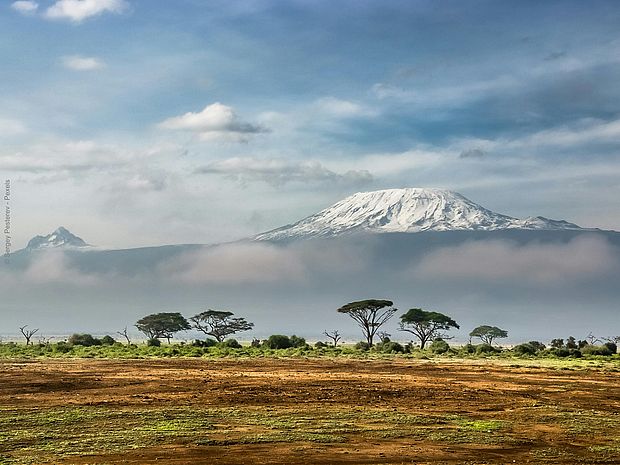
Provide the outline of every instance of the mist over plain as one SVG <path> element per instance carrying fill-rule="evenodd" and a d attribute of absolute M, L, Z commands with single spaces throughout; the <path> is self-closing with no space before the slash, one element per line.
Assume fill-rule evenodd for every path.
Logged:
<path fill-rule="evenodd" d="M 620 271 L 620 234 L 612 232 L 554 231 L 455 231 L 408 234 L 354 235 L 280 243 L 246 241 L 210 246 L 171 246 L 123 250 L 46 250 L 15 253 L 11 263 L 0 268 L 2 300 L 0 310 L 5 326 L 0 332 L 8 335 L 24 324 L 41 328 L 42 333 L 65 334 L 80 330 L 95 333 L 112 332 L 134 324 L 144 314 L 163 311 L 178 311 L 190 316 L 208 308 L 227 309 L 256 323 L 255 330 L 246 337 L 262 337 L 275 333 L 295 333 L 311 339 L 320 339 L 323 330 L 338 328 L 351 340 L 359 339 L 354 323 L 335 311 L 343 303 L 364 298 L 390 298 L 403 313 L 412 306 L 449 313 L 463 328 L 455 333 L 457 340 L 466 340 L 470 328 L 480 324 L 492 324 L 509 329 L 510 341 L 563 337 L 572 334 L 582 338 L 590 331 L 603 336 L 616 322 L 620 293 L 616 277 Z M 387 326 L 393 337 L 407 339 L 406 334 L 396 332 L 396 318 Z M 179 337 L 192 338 L 192 332 Z"/>

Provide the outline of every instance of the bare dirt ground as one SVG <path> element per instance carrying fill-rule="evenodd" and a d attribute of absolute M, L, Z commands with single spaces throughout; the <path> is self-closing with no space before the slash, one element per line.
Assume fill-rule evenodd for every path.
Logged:
<path fill-rule="evenodd" d="M 620 367 L 608 366 L 596 368 L 527 367 L 490 362 L 395 360 L 299 359 L 254 358 L 248 359 L 65 360 L 0 361 L 0 464 L 361 464 L 566 463 L 573 464 L 620 463 Z"/>

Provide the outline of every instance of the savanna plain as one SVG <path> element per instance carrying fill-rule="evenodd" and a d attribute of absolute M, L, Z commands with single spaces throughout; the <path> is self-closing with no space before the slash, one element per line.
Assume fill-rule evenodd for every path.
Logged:
<path fill-rule="evenodd" d="M 280 356 L 274 355 L 262 357 L 146 357 L 141 359 L 53 358 L 0 358 L 0 464 L 212 464 L 408 464 L 560 463 L 575 464 L 620 463 L 620 361 L 616 359 L 541 359 L 425 357 L 331 357 Z"/>

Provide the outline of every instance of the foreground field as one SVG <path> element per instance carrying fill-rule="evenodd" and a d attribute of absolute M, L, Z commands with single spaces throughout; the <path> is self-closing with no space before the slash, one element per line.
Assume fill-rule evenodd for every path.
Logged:
<path fill-rule="evenodd" d="M 463 361 L 307 359 L 300 358 L 202 359 L 139 360 L 47 359 L 24 361 L 0 361 L 0 464 L 211 464 L 268 464 L 543 463 L 620 463 L 620 371 L 616 362 L 595 367 L 510 365 L 497 361 Z"/>

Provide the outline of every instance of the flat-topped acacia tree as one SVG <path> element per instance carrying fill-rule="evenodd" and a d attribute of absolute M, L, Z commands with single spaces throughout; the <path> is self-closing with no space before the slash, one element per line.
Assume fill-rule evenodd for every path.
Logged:
<path fill-rule="evenodd" d="M 507 331 L 494 326 L 483 325 L 477 327 L 470 332 L 469 336 L 479 338 L 483 343 L 487 344 L 492 345 L 493 341 L 498 338 L 505 338 L 509 335 Z"/>
<path fill-rule="evenodd" d="M 167 338 L 168 344 L 175 333 L 181 331 L 191 329 L 189 322 L 178 312 L 162 312 L 145 316 L 136 323 L 136 328 L 151 339 Z"/>
<path fill-rule="evenodd" d="M 190 318 L 194 328 L 208 335 L 213 337 L 220 343 L 228 336 L 239 332 L 251 330 L 254 326 L 254 324 L 245 320 L 245 318 L 233 318 L 234 313 L 227 311 L 220 311 L 210 309 Z"/>
<path fill-rule="evenodd" d="M 372 346 L 374 337 L 380 327 L 384 324 L 393 316 L 397 309 L 393 307 L 393 302 L 388 300 L 367 299 L 366 300 L 351 302 L 339 308 L 337 312 L 349 315 L 360 326 L 369 346 Z"/>
<path fill-rule="evenodd" d="M 417 337 L 420 341 L 420 348 L 424 349 L 427 342 L 443 336 L 443 332 L 452 328 L 459 329 L 459 325 L 450 317 L 441 313 L 432 311 L 426 311 L 419 308 L 412 308 L 402 315 L 399 329 L 410 333 Z"/>

